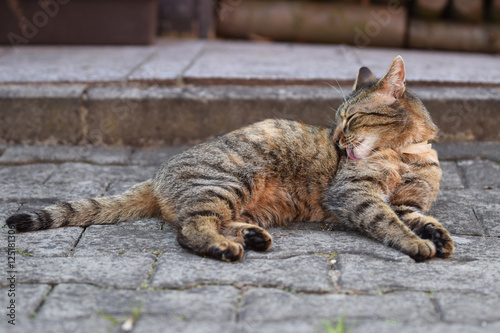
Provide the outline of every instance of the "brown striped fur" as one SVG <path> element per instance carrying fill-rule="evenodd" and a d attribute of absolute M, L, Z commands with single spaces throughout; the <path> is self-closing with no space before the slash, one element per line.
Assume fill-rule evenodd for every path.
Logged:
<path fill-rule="evenodd" d="M 178 240 L 181 245 L 199 254 L 229 261 L 240 260 L 245 249 L 266 250 L 271 246 L 272 238 L 264 229 L 271 226 L 284 226 L 293 221 L 342 221 L 366 234 L 406 253 L 417 260 L 450 256 L 454 249 L 450 234 L 433 218 L 425 215 L 438 195 L 441 172 L 436 152 L 413 154 L 401 153 L 402 149 L 411 144 L 433 139 L 437 130 L 420 100 L 405 88 L 405 65 L 399 55 L 393 62 L 387 74 L 378 81 L 367 68 L 361 67 L 352 93 L 338 109 L 335 128 L 321 128 L 287 120 L 267 120 L 232 132 L 197 146 L 166 161 L 161 167 L 154 178 L 138 185 L 121 195 L 55 204 L 40 211 L 15 215 L 6 221 L 20 231 L 27 231 L 74 225 L 109 224 L 145 217 L 159 217 L 173 224 L 178 231 Z"/>

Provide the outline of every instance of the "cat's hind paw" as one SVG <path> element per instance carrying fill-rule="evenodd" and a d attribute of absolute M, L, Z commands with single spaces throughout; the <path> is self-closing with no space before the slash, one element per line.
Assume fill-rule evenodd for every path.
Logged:
<path fill-rule="evenodd" d="M 272 242 L 272 237 L 266 230 L 259 226 L 253 224 L 238 222 L 232 222 L 224 225 L 222 234 L 227 238 L 231 240 L 241 244 L 247 249 L 258 251 L 266 251 L 271 246 Z"/>

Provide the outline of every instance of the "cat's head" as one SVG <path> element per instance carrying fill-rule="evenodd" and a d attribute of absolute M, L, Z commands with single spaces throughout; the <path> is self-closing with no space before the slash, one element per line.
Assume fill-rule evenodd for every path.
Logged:
<path fill-rule="evenodd" d="M 386 75 L 378 81 L 371 71 L 365 67 L 360 68 L 352 92 L 338 109 L 336 116 L 336 127 L 334 135 L 334 139 L 342 149 L 346 149 L 351 159 L 360 159 L 368 157 L 378 148 L 391 148 L 399 150 L 409 145 L 433 139 L 437 133 L 438 129 L 431 119 L 427 110 L 420 100 L 413 94 L 406 90 L 405 77 L 405 65 L 401 56 L 397 56 L 393 61 Z"/>

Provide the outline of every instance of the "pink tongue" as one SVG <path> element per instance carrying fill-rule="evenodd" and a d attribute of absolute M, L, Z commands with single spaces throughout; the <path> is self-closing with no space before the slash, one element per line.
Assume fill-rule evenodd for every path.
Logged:
<path fill-rule="evenodd" d="M 353 160 L 358 160 L 358 159 L 355 155 L 352 149 L 350 148 L 346 148 L 347 153 L 349 157 Z"/>

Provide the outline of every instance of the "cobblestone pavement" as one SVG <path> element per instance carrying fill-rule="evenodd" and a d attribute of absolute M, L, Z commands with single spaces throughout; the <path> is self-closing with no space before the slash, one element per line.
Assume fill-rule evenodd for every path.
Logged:
<path fill-rule="evenodd" d="M 343 318 L 351 332 L 500 332 L 500 143 L 448 143 L 437 145 L 444 173 L 441 193 L 431 212 L 452 232 L 456 253 L 448 260 L 436 259 L 418 264 L 401 253 L 353 232 L 322 223 L 297 223 L 286 229 L 270 229 L 275 241 L 266 253 L 247 252 L 240 263 L 226 263 L 200 257 L 186 251 L 177 244 L 173 230 L 158 220 L 143 220 L 109 226 L 73 227 L 18 234 L 11 240 L 16 250 L 13 273 L 7 268 L 8 227 L 1 228 L 0 253 L 3 268 L 0 281 L 1 332 L 117 332 L 130 330 L 140 332 L 325 332 Z M 163 159 L 185 147 L 148 149 L 92 147 L 76 147 L 0 146 L 0 217 L 2 221 L 15 212 L 36 209 L 55 201 L 116 193 L 151 176 Z M 9 324 L 9 305 L 15 300 L 15 327 Z M 9 296 L 9 289 L 15 289 L 15 296 Z"/>

